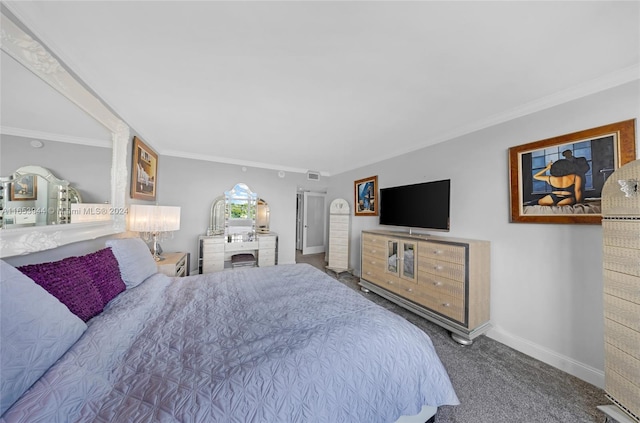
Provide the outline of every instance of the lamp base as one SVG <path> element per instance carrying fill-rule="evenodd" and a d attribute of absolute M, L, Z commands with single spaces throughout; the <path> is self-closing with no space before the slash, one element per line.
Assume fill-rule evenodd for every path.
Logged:
<path fill-rule="evenodd" d="M 161 256 L 162 252 L 162 249 L 157 239 L 157 234 L 153 234 L 153 242 L 151 248 L 151 252 L 153 257 L 155 261 L 161 261 L 165 260 L 165 258 Z"/>

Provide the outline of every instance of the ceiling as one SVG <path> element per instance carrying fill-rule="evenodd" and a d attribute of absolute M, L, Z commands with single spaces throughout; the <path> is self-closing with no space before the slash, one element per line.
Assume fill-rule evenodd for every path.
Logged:
<path fill-rule="evenodd" d="M 10 2 L 3 3 L 139 134 L 161 154 L 226 162 L 294 172 L 319 171 L 325 175 L 337 174 L 446 140 L 467 133 L 639 78 L 640 70 L 640 3 L 603 1 L 530 2 L 516 1 L 483 2 L 441 1 L 384 2 L 352 1 L 221 2 L 217 1 L 74 1 Z"/>

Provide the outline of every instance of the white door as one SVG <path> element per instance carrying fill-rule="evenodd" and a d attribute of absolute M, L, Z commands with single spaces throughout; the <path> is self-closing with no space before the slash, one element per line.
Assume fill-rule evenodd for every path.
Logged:
<path fill-rule="evenodd" d="M 321 253 L 325 251 L 325 195 L 320 193 L 304 192 L 303 205 L 303 242 L 302 255 Z"/>

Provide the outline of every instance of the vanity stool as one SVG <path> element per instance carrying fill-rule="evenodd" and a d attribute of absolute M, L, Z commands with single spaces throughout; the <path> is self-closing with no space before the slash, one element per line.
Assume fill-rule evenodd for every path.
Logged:
<path fill-rule="evenodd" d="M 249 253 L 244 253 L 240 254 L 236 254 L 231 257 L 231 262 L 232 268 L 249 267 L 256 267 L 256 259 L 254 255 Z"/>

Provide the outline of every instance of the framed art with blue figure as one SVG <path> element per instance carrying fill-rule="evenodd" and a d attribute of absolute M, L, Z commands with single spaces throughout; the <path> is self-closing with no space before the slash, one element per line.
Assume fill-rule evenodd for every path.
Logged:
<path fill-rule="evenodd" d="M 601 224 L 601 194 L 604 183 L 613 172 L 623 165 L 636 159 L 635 144 L 635 119 L 632 119 L 509 148 L 511 222 L 522 223 L 568 223 Z"/>
<path fill-rule="evenodd" d="M 355 205 L 354 210 L 355 216 L 378 216 L 379 209 L 377 200 L 378 190 L 378 184 L 377 175 L 374 176 L 354 181 L 354 193 L 355 199 L 354 203 Z"/>

